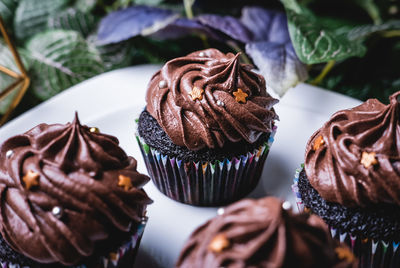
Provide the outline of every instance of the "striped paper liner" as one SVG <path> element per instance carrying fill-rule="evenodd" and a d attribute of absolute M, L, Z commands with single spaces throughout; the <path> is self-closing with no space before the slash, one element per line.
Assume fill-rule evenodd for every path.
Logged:
<path fill-rule="evenodd" d="M 186 162 L 175 157 L 170 157 L 149 146 L 137 134 L 136 136 L 150 177 L 159 190 L 167 196 L 177 201 L 189 204 L 203 206 L 214 206 L 226 204 L 237 200 L 247 194 L 254 189 L 260 178 L 264 164 L 274 139 L 277 127 L 275 125 L 267 142 L 246 155 L 242 155 L 221 161 L 194 162 L 190 161 Z"/>
<path fill-rule="evenodd" d="M 142 221 L 138 226 L 137 231 L 131 235 L 131 238 L 120 247 L 116 250 L 109 253 L 108 256 L 104 256 L 100 258 L 99 262 L 97 267 L 109 268 L 126 267 L 126 265 L 121 265 L 122 258 L 128 254 L 132 254 L 131 255 L 133 259 L 136 254 L 140 243 L 141 238 L 143 234 L 146 223 L 146 221 Z M 4 262 L 0 261 L 0 268 L 16 268 L 29 267 L 16 264 L 9 262 Z M 91 268 L 83 263 L 82 265 L 77 265 L 69 266 L 67 267 L 74 268 Z M 133 267 L 133 263 L 129 266 L 129 267 Z"/>
<path fill-rule="evenodd" d="M 359 267 L 367 268 L 371 267 L 372 268 L 384 267 L 391 268 L 400 267 L 400 250 L 399 248 L 400 242 L 377 240 L 366 238 L 361 238 L 346 232 L 343 232 L 330 226 L 331 236 L 342 243 L 346 243 L 351 249 L 353 253 L 359 258 Z M 292 186 L 292 189 L 296 197 L 296 202 L 300 212 L 304 212 L 304 207 L 298 187 L 299 174 L 304 167 L 303 163 L 300 168 L 297 169 L 294 178 L 294 182 Z"/>
<path fill-rule="evenodd" d="M 304 207 L 303 202 L 301 198 L 301 196 L 299 192 L 298 186 L 298 182 L 300 173 L 304 167 L 304 164 L 301 164 L 300 168 L 296 169 L 295 175 L 294 178 L 294 182 L 292 186 L 292 191 L 293 191 L 295 195 L 295 199 L 298 209 L 300 212 L 304 211 Z"/>

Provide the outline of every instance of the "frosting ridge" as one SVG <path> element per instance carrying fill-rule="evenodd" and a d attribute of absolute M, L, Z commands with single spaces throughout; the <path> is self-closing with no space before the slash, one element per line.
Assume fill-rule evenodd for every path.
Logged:
<path fill-rule="evenodd" d="M 307 144 L 305 156 L 305 168 L 308 179 L 311 184 L 326 201 L 335 202 L 348 207 L 359 206 L 365 207 L 370 204 L 384 203 L 400 205 L 400 124 L 399 120 L 400 110 L 399 91 L 391 96 L 389 105 L 385 105 L 375 99 L 371 99 L 360 105 L 351 109 L 339 111 L 332 116 L 329 121 L 325 123 L 323 127 L 314 133 Z M 323 145 L 315 147 L 316 139 L 323 140 Z"/>
<path fill-rule="evenodd" d="M 223 147 L 226 140 L 233 142 L 244 140 L 253 144 L 263 132 L 271 132 L 274 119 L 278 119 L 272 107 L 278 101 L 270 96 L 266 91 L 264 78 L 250 70 L 252 66 L 239 63 L 239 54 L 235 55 L 231 53 L 225 54 L 215 49 L 206 49 L 167 62 L 160 71 L 153 76 L 149 84 L 146 98 L 148 111 L 158 122 L 170 138 L 176 145 L 185 146 L 191 150 L 198 150 L 206 147 L 210 148 Z"/>
<path fill-rule="evenodd" d="M 320 218 L 314 215 L 304 214 L 295 214 L 282 208 L 282 201 L 272 197 L 268 197 L 257 200 L 245 199 L 225 208 L 224 214 L 210 220 L 193 232 L 183 249 L 177 263 L 176 267 L 268 267 L 356 267 L 355 263 L 338 259 L 335 253 L 336 244 L 331 237 L 327 227 Z"/>
<path fill-rule="evenodd" d="M 86 126 L 82 126 L 76 116 L 72 123 L 47 125 L 41 124 L 23 134 L 12 137 L 3 143 L 0 149 L 0 222 L 0 231 L 2 236 L 13 249 L 36 261 L 43 263 L 60 263 L 66 265 L 75 264 L 93 253 L 97 241 L 103 241 L 118 232 L 129 232 L 133 224 L 139 223 L 145 212 L 146 206 L 152 202 L 141 187 L 150 179 L 136 171 L 136 160 L 128 155 L 119 147 L 117 138 L 92 131 Z M 130 178 L 132 187 L 128 189 L 118 186 L 118 178 L 121 174 Z M 30 179 L 35 179 L 37 183 L 29 187 L 26 182 Z M 27 178 L 33 174 L 34 178 Z"/>

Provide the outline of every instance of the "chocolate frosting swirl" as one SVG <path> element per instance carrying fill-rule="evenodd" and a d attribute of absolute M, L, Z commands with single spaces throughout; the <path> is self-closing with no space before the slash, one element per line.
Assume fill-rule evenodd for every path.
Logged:
<path fill-rule="evenodd" d="M 282 201 L 272 197 L 267 197 L 259 200 L 245 199 L 226 207 L 224 214 L 210 220 L 193 232 L 183 249 L 177 263 L 176 267 L 267 267 L 357 267 L 355 262 L 349 262 L 339 259 L 335 252 L 336 242 L 332 239 L 326 226 L 321 219 L 314 215 L 304 214 L 294 214 L 290 211 L 282 210 Z M 217 253 L 209 248 L 215 238 L 222 235 L 229 241 L 222 250 Z"/>
<path fill-rule="evenodd" d="M 251 71 L 253 66 L 239 63 L 239 54 L 235 55 L 231 53 L 225 54 L 215 49 L 208 49 L 192 53 L 184 57 L 177 58 L 167 62 L 163 68 L 153 76 L 149 84 L 146 98 L 148 111 L 157 121 L 170 138 L 176 145 L 185 146 L 191 150 L 198 150 L 206 147 L 210 148 L 223 147 L 225 141 L 237 142 L 243 140 L 253 144 L 262 133 L 271 131 L 274 119 L 279 119 L 272 108 L 278 101 L 266 93 L 265 81 L 263 77 Z M 245 103 L 236 101 L 234 94 L 240 89 L 248 95 Z M 191 93 L 194 87 L 204 90 L 201 99 L 193 99 Z"/>
<path fill-rule="evenodd" d="M 348 207 L 360 206 L 364 207 L 371 204 L 384 203 L 400 205 L 400 127 L 399 118 L 400 112 L 399 91 L 390 97 L 390 105 L 385 105 L 375 99 L 371 99 L 354 108 L 337 112 L 310 139 L 307 146 L 305 157 L 305 168 L 308 179 L 313 187 L 318 191 L 322 198 L 329 202 L 335 202 Z M 361 162 L 364 153 L 372 154 L 371 160 L 375 162 L 370 165 Z M 317 149 L 314 148 L 315 139 L 322 137 L 324 144 Z"/>
<path fill-rule="evenodd" d="M 73 123 L 51 125 L 41 124 L 23 134 L 12 137 L 1 146 L 0 167 L 0 231 L 2 236 L 13 249 L 36 261 L 43 263 L 60 263 L 66 265 L 75 264 L 93 253 L 96 243 L 112 237 L 115 232 L 129 232 L 133 224 L 140 222 L 144 215 L 146 205 L 152 202 L 141 187 L 150 179 L 136 171 L 136 160 L 128 155 L 119 147 L 117 138 L 107 135 L 93 132 L 86 126 L 81 126 L 76 115 Z M 38 185 L 29 189 L 25 186 L 24 175 L 29 171 L 39 174 Z M 128 190 L 118 186 L 119 174 L 131 178 L 132 187 Z M 51 209 L 56 206 L 62 208 L 62 217 L 53 214 Z M 13 153 L 6 154 L 10 149 Z"/>

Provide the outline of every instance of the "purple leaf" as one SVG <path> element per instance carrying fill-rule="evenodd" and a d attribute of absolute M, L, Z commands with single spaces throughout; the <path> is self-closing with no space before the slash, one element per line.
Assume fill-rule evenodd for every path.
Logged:
<path fill-rule="evenodd" d="M 286 15 L 282 12 L 271 10 L 264 9 L 259 7 L 244 7 L 242 10 L 241 23 L 245 26 L 252 32 L 254 37 L 253 41 L 266 41 L 280 43 L 285 43 L 290 42 L 290 38 L 288 30 L 287 21 Z"/>
<path fill-rule="evenodd" d="M 253 40 L 253 36 L 251 31 L 247 27 L 242 24 L 240 20 L 230 16 L 222 16 L 214 15 L 208 14 L 210 15 L 201 15 L 196 18 L 200 23 L 210 28 L 218 31 L 226 35 L 231 38 L 245 43 L 249 42 Z"/>
<path fill-rule="evenodd" d="M 290 88 L 305 80 L 308 76 L 307 72 L 306 65 L 300 62 L 292 46 L 291 41 L 285 44 L 265 41 L 261 41 L 259 42 L 254 42 L 246 44 L 246 53 L 250 55 L 253 61 L 265 78 L 267 87 L 268 88 L 273 90 L 281 96 Z"/>
<path fill-rule="evenodd" d="M 156 32 L 151 36 L 160 39 L 174 39 L 193 34 L 204 34 L 209 37 L 217 40 L 224 41 L 216 31 L 202 24 L 198 21 L 185 18 L 178 18 L 164 28 Z"/>
<path fill-rule="evenodd" d="M 135 6 L 113 12 L 108 15 L 101 21 L 98 32 L 98 42 L 100 45 L 104 45 L 112 43 L 116 43 L 133 37 L 139 35 L 149 35 L 161 29 L 176 19 L 178 15 L 170 10 L 166 10 L 153 7 L 143 6 Z"/>

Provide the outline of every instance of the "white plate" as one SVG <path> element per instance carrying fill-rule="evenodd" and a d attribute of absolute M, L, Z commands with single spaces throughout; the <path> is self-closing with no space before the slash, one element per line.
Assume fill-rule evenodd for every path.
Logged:
<path fill-rule="evenodd" d="M 147 172 L 134 136 L 135 120 L 145 105 L 145 93 L 147 84 L 153 73 L 159 69 L 159 65 L 145 65 L 122 69 L 103 74 L 81 83 L 67 90 L 46 102 L 34 108 L 0 128 L 0 142 L 13 135 L 22 133 L 40 123 L 64 123 L 73 120 L 74 111 L 78 111 L 81 122 L 91 126 L 97 126 L 102 132 L 118 136 L 122 148 L 138 160 L 138 170 L 143 173 Z M 280 117 L 277 133 L 265 166 L 262 179 L 257 187 L 249 196 L 254 197 L 273 195 L 291 201 L 294 207 L 294 198 L 290 187 L 295 170 L 303 160 L 304 148 L 307 140 L 330 116 L 334 112 L 340 109 L 348 108 L 358 105 L 360 101 L 305 84 L 301 84 L 290 90 L 276 107 L 277 113 Z M 217 208 L 202 208 L 181 204 L 170 199 L 161 194 L 151 182 L 145 188 L 148 194 L 155 202 L 148 209 L 149 221 L 145 230 L 135 267 L 172 267 L 176 260 L 185 241 L 193 230 L 208 219 L 216 215 Z"/>

